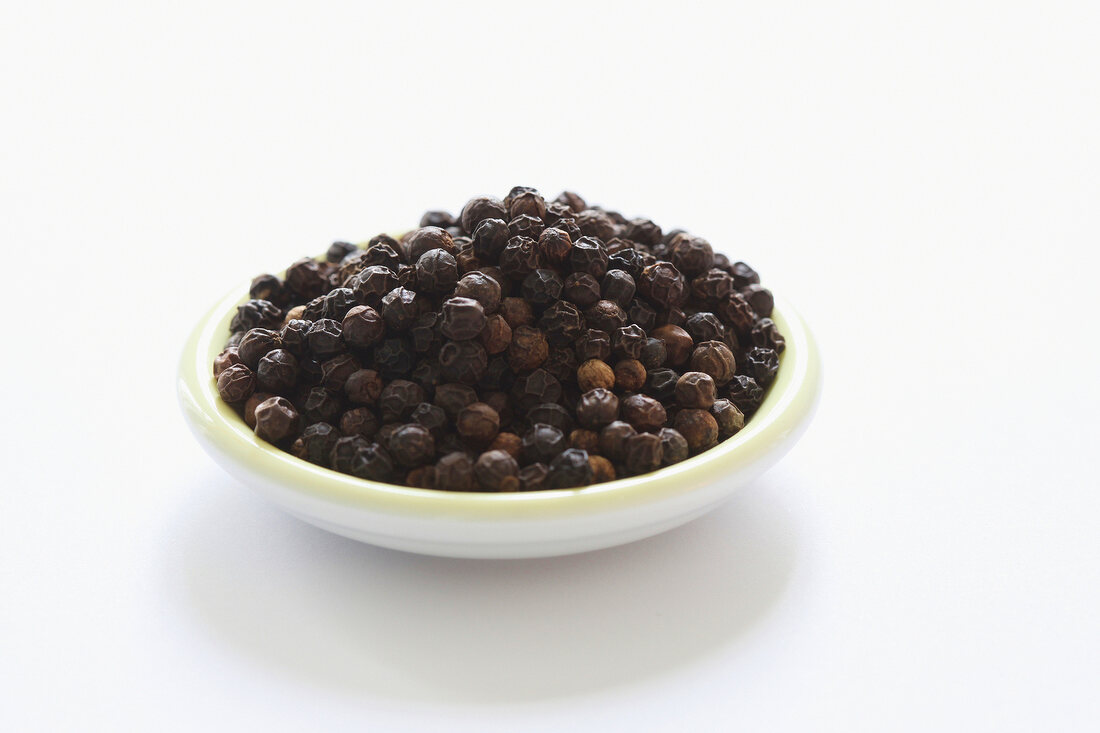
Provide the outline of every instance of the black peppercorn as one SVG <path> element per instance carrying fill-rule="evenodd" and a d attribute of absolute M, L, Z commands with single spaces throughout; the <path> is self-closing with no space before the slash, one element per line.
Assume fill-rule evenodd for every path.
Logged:
<path fill-rule="evenodd" d="M 611 332 L 611 343 L 613 354 L 621 358 L 638 359 L 646 340 L 646 335 L 643 329 L 635 324 L 618 328 Z"/>
<path fill-rule="evenodd" d="M 268 353 L 280 347 L 278 334 L 270 329 L 260 328 L 253 328 L 244 334 L 237 347 L 237 354 L 240 361 L 254 371 L 258 366 L 260 359 Z"/>
<path fill-rule="evenodd" d="M 499 262 L 500 269 L 506 276 L 515 280 L 521 280 L 541 266 L 536 241 L 530 237 L 520 236 L 515 236 L 510 239 L 500 255 Z"/>
<path fill-rule="evenodd" d="M 254 373 L 245 363 L 230 365 L 222 371 L 217 379 L 217 389 L 220 397 L 226 402 L 232 404 L 245 402 L 255 390 L 257 381 Z"/>
<path fill-rule="evenodd" d="M 432 249 L 425 252 L 417 259 L 415 267 L 418 287 L 422 290 L 433 293 L 446 293 L 451 291 L 455 286 L 459 278 L 458 266 L 455 257 L 444 249 Z"/>
<path fill-rule="evenodd" d="M 619 415 L 619 398 L 609 390 L 601 388 L 597 388 L 585 392 L 581 397 L 576 409 L 577 420 L 584 428 L 597 429 L 617 419 Z"/>
<path fill-rule="evenodd" d="M 506 320 L 499 314 L 495 314 L 487 319 L 486 323 L 479 336 L 480 341 L 488 354 L 495 355 L 504 352 L 510 344 L 512 339 L 512 331 Z"/>
<path fill-rule="evenodd" d="M 242 363 L 239 357 L 237 347 L 230 347 L 225 349 L 214 359 L 213 366 L 213 374 L 216 379 L 226 368 L 233 365 Z"/>
<path fill-rule="evenodd" d="M 500 432 L 488 446 L 488 450 L 501 450 L 509 454 L 518 462 L 521 455 L 522 442 L 519 436 L 513 433 L 505 432 Z"/>
<path fill-rule="evenodd" d="M 730 274 L 732 275 L 735 289 L 740 290 L 748 285 L 757 284 L 761 281 L 759 275 L 752 267 L 743 262 L 735 262 L 730 269 Z"/>
<path fill-rule="evenodd" d="M 636 324 L 643 328 L 647 333 L 652 331 L 656 326 L 657 322 L 657 312 L 650 304 L 643 300 L 635 298 L 626 309 L 628 322 Z"/>
<path fill-rule="evenodd" d="M 737 374 L 729 383 L 727 387 L 727 398 L 748 417 L 755 413 L 764 397 L 764 391 L 752 377 Z"/>
<path fill-rule="evenodd" d="M 361 366 L 358 360 L 354 356 L 345 353 L 321 363 L 322 373 L 321 386 L 333 392 L 344 392 L 346 384 L 351 375 L 360 370 Z"/>
<path fill-rule="evenodd" d="M 416 361 L 415 353 L 407 339 L 399 338 L 387 338 L 373 352 L 374 364 L 385 378 L 392 378 L 408 375 Z"/>
<path fill-rule="evenodd" d="M 778 355 L 774 349 L 761 347 L 754 347 L 747 352 L 742 360 L 743 372 L 754 379 L 761 387 L 766 389 L 773 382 L 779 366 L 779 360 Z"/>
<path fill-rule="evenodd" d="M 675 392 L 675 386 L 680 376 L 678 372 L 667 368 L 659 368 L 648 373 L 646 389 L 649 395 L 664 403 L 668 403 L 674 400 Z"/>
<path fill-rule="evenodd" d="M 607 361 L 611 355 L 611 345 L 609 333 L 593 328 L 589 328 L 582 333 L 575 342 L 575 349 L 578 359 L 582 361 L 593 359 Z"/>
<path fill-rule="evenodd" d="M 504 451 L 492 450 L 481 454 L 474 465 L 474 474 L 480 488 L 486 491 L 514 491 L 519 490 L 518 465 L 513 457 Z"/>
<path fill-rule="evenodd" d="M 374 413 L 368 407 L 357 407 L 346 411 L 340 416 L 339 425 L 340 432 L 344 435 L 360 435 L 366 438 L 373 438 L 379 428 L 379 422 Z"/>
<path fill-rule="evenodd" d="M 540 422 L 557 428 L 565 435 L 574 428 L 572 414 L 561 405 L 556 403 L 542 403 L 528 410 L 526 415 L 527 425 L 533 425 Z"/>
<path fill-rule="evenodd" d="M 473 491 L 476 485 L 473 462 L 469 456 L 463 452 L 458 451 L 445 454 L 436 464 L 436 486 L 441 489 L 456 491 Z"/>
<path fill-rule="evenodd" d="M 577 225 L 584 235 L 606 241 L 615 237 L 618 229 L 613 220 L 605 212 L 590 208 L 577 213 L 575 218 Z"/>
<path fill-rule="evenodd" d="M 435 454 L 434 440 L 430 432 L 422 425 L 415 423 L 408 423 L 397 427 L 388 437 L 387 445 L 390 454 L 397 463 L 404 467 L 409 468 L 425 465 L 433 459 Z"/>
<path fill-rule="evenodd" d="M 294 319 L 286 322 L 279 334 L 279 341 L 282 349 L 286 350 L 298 357 L 304 356 L 307 349 L 307 334 L 313 322 L 299 319 Z"/>
<path fill-rule="evenodd" d="M 713 250 L 709 242 L 702 238 L 685 234 L 676 235 L 669 243 L 669 259 L 678 270 L 689 277 L 694 277 L 708 270 L 713 265 Z"/>
<path fill-rule="evenodd" d="M 339 263 L 347 256 L 358 251 L 358 247 L 354 244 L 348 242 L 336 241 L 331 244 L 326 252 L 326 260 L 330 263 Z"/>
<path fill-rule="evenodd" d="M 581 333 L 585 327 L 585 321 L 577 307 L 571 303 L 564 301 L 559 301 L 547 308 L 539 321 L 539 325 L 550 344 L 559 347 L 565 346 L 572 343 Z"/>
<path fill-rule="evenodd" d="M 545 488 L 549 472 L 548 467 L 542 463 L 534 463 L 524 467 L 519 471 L 518 475 L 521 491 L 533 491 Z"/>
<path fill-rule="evenodd" d="M 534 188 L 516 186 L 512 189 L 504 201 L 511 216 L 515 217 L 523 215 L 531 216 L 540 220 L 545 216 L 547 209 L 546 202 L 540 193 Z"/>
<path fill-rule="evenodd" d="M 571 488 L 585 486 L 591 484 L 593 480 L 592 468 L 589 462 L 589 456 L 585 451 L 577 449 L 567 449 L 558 454 L 549 464 L 549 471 L 547 486 L 552 489 Z"/>
<path fill-rule="evenodd" d="M 306 392 L 304 397 L 295 401 L 300 410 L 305 423 L 326 422 L 336 424 L 343 409 L 343 405 L 340 398 L 321 387 L 312 387 Z"/>
<path fill-rule="evenodd" d="M 605 275 L 602 281 L 601 288 L 602 298 L 613 301 L 625 308 L 629 305 L 636 292 L 636 286 L 634 278 L 626 272 L 618 269 L 610 269 Z"/>
<path fill-rule="evenodd" d="M 573 350 L 565 348 L 552 350 L 541 367 L 560 381 L 564 383 L 574 377 L 578 366 L 578 361 Z"/>
<path fill-rule="evenodd" d="M 483 346 L 475 340 L 465 341 L 448 341 L 442 348 L 439 355 L 439 362 L 443 377 L 449 381 L 454 381 L 472 385 L 477 383 L 485 373 L 488 365 L 488 356 Z"/>
<path fill-rule="evenodd" d="M 690 455 L 690 447 L 685 437 L 675 429 L 669 428 L 662 428 L 657 434 L 660 440 L 662 449 L 662 465 L 671 465 L 685 460 Z"/>
<path fill-rule="evenodd" d="M 394 272 L 387 267 L 380 265 L 371 265 L 351 277 L 347 282 L 359 303 L 369 305 L 377 309 L 380 305 L 384 296 L 398 286 L 397 278 Z"/>
<path fill-rule="evenodd" d="M 650 337 L 645 340 L 638 358 L 647 370 L 651 370 L 659 368 L 664 365 L 667 358 L 667 352 L 663 341 L 654 337 Z"/>
<path fill-rule="evenodd" d="M 413 350 L 419 354 L 425 354 L 435 357 L 442 346 L 444 340 L 441 328 L 442 320 L 442 314 L 432 311 L 427 311 L 418 316 L 409 330 L 409 337 Z M 344 338 L 347 339 L 346 329 Z"/>
<path fill-rule="evenodd" d="M 501 286 L 497 281 L 481 272 L 476 271 L 465 274 L 455 285 L 454 296 L 470 298 L 480 303 L 485 313 L 490 314 L 495 313 L 500 305 L 501 297 Z"/>
<path fill-rule="evenodd" d="M 537 309 L 542 310 L 558 300 L 562 292 L 563 282 L 560 276 L 553 270 L 540 268 L 533 271 L 524 278 L 521 288 L 521 293 L 524 299 Z"/>
<path fill-rule="evenodd" d="M 395 471 L 393 460 L 387 451 L 378 443 L 368 443 L 359 436 L 354 436 L 351 440 L 362 441 L 362 444 L 357 443 L 356 448 L 348 458 L 345 464 L 345 468 L 338 468 L 334 459 L 334 467 L 342 471 L 363 479 L 384 482 L 388 482 L 394 477 Z M 349 438 L 341 438 L 334 450 L 334 455 L 340 448 L 340 443 Z"/>
<path fill-rule="evenodd" d="M 281 327 L 283 320 L 283 311 L 268 300 L 252 299 L 239 306 L 236 313 L 231 322 L 230 331 L 245 331 L 255 328 L 275 329 Z"/>
<path fill-rule="evenodd" d="M 604 276 L 607 271 L 609 257 L 603 243 L 598 239 L 592 236 L 584 236 L 574 242 L 569 254 L 569 262 L 573 272 L 586 272 L 598 280 Z"/>
<path fill-rule="evenodd" d="M 342 336 L 342 328 L 340 323 L 331 319 L 321 319 L 314 322 L 307 333 L 307 343 L 310 353 L 317 359 L 322 361 L 342 353 L 347 348 Z"/>
<path fill-rule="evenodd" d="M 694 278 L 691 283 L 691 295 L 709 306 L 716 306 L 726 298 L 732 290 L 733 284 L 732 277 L 722 269 L 713 268 Z"/>
<path fill-rule="evenodd" d="M 461 297 L 454 297 L 445 301 L 442 306 L 442 314 L 441 331 L 445 337 L 458 341 L 476 338 L 484 328 L 486 323 L 486 316 L 482 305 L 474 299 Z"/>
<path fill-rule="evenodd" d="M 341 321 L 352 308 L 358 305 L 357 295 L 349 288 L 335 288 L 322 297 L 322 309 L 321 313 L 323 317 Z"/>
<path fill-rule="evenodd" d="M 508 223 L 509 233 L 513 236 L 523 236 L 528 237 L 534 240 L 538 239 L 544 229 L 544 222 L 539 218 L 526 215 L 521 215 L 512 218 Z"/>
<path fill-rule="evenodd" d="M 572 273 L 565 279 L 562 293 L 562 297 L 582 308 L 588 308 L 600 301 L 600 287 L 598 281 L 591 274 L 583 273 Z"/>
<path fill-rule="evenodd" d="M 403 379 L 395 379 L 382 390 L 378 402 L 383 423 L 387 423 L 406 419 L 419 403 L 423 402 L 426 396 L 422 387 L 416 383 Z"/>
<path fill-rule="evenodd" d="M 406 261 L 410 263 L 417 263 L 424 254 L 432 250 L 441 249 L 448 253 L 453 255 L 457 250 L 454 244 L 452 236 L 444 229 L 432 226 L 426 226 L 411 231 L 403 238 L 402 243 L 406 253 Z"/>
<path fill-rule="evenodd" d="M 555 199 L 556 202 L 561 203 L 567 206 L 574 212 L 578 213 L 588 208 L 584 199 L 574 192 L 564 191 Z"/>
<path fill-rule="evenodd" d="M 412 326 L 421 311 L 421 298 L 415 291 L 402 287 L 397 287 L 384 296 L 381 303 L 381 313 L 389 331 L 397 333 L 405 331 Z"/>
<path fill-rule="evenodd" d="M 468 232 L 474 232 L 480 222 L 487 219 L 498 219 L 505 220 L 509 218 L 507 209 L 502 201 L 494 197 L 483 196 L 471 199 L 466 203 L 461 212 L 460 217 L 461 227 Z"/>
<path fill-rule="evenodd" d="M 567 447 L 584 450 L 590 454 L 590 457 L 595 454 L 599 453 L 599 434 L 594 430 L 581 428 L 571 431 L 567 439 Z"/>
<path fill-rule="evenodd" d="M 437 227 L 445 229 L 454 226 L 458 223 L 455 218 L 449 212 L 438 210 L 426 211 L 419 223 L 419 227 Z"/>
<path fill-rule="evenodd" d="M 534 314 L 529 304 L 521 298 L 513 297 L 507 297 L 502 299 L 499 311 L 505 318 L 514 330 L 521 326 L 531 326 L 534 322 Z"/>
<path fill-rule="evenodd" d="M 638 284 L 638 288 L 642 295 L 657 307 L 674 308 L 681 306 L 686 298 L 687 292 L 685 279 L 678 269 L 668 262 L 658 262 L 646 267 L 641 274 Z"/>
<path fill-rule="evenodd" d="M 785 340 L 779 331 L 777 325 L 769 318 L 760 318 L 751 331 L 751 341 L 754 346 L 772 349 L 778 353 L 782 353 L 785 348 Z"/>
<path fill-rule="evenodd" d="M 298 361 L 290 352 L 282 349 L 276 349 L 269 352 L 260 359 L 256 372 L 259 387 L 266 391 L 279 394 L 287 394 L 293 389 L 298 377 L 299 370 Z"/>
<path fill-rule="evenodd" d="M 544 369 L 540 368 L 525 375 L 517 377 L 512 389 L 514 399 L 521 408 L 528 407 L 541 403 L 558 401 L 562 393 L 560 382 Z"/>
<path fill-rule="evenodd" d="M 481 260 L 485 262 L 493 262 L 497 261 L 512 235 L 509 230 L 507 223 L 501 218 L 490 218 L 482 221 L 472 233 L 471 238 L 473 252 Z"/>
<path fill-rule="evenodd" d="M 324 292 L 326 281 L 318 262 L 308 257 L 299 260 L 290 265 L 286 270 L 285 285 L 300 301 L 307 301 L 319 296 Z"/>
<path fill-rule="evenodd" d="M 292 453 L 300 459 L 322 466 L 328 466 L 332 450 L 340 435 L 334 426 L 328 423 L 320 422 L 307 426 L 295 441 L 292 447 Z"/>
<path fill-rule="evenodd" d="M 684 325 L 685 329 L 696 343 L 707 341 L 718 341 L 723 340 L 725 330 L 720 320 L 712 313 L 703 311 L 695 313 L 688 317 Z"/>
<path fill-rule="evenodd" d="M 251 299 L 266 301 L 278 306 L 286 305 L 288 297 L 282 281 L 274 275 L 265 273 L 255 277 L 250 284 L 249 294 Z M 239 330 L 233 328 L 230 330 Z"/>

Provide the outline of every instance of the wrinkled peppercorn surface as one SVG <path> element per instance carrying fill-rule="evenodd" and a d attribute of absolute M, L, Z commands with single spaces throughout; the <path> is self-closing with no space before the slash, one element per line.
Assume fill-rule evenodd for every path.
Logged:
<path fill-rule="evenodd" d="M 250 283 L 249 299 L 234 310 L 225 349 L 214 359 L 212 372 L 219 394 L 262 439 L 308 462 L 367 479 L 438 490 L 496 492 L 572 488 L 644 473 L 685 460 L 736 434 L 759 408 L 781 368 L 785 340 L 773 318 L 774 300 L 754 269 L 715 250 L 709 239 L 590 204 L 568 191 L 549 201 L 535 188 L 515 186 L 504 197 L 474 196 L 456 214 L 432 210 L 399 239 L 380 233 L 364 245 L 334 242 L 322 257 L 297 259 L 281 277 L 263 272 Z"/>

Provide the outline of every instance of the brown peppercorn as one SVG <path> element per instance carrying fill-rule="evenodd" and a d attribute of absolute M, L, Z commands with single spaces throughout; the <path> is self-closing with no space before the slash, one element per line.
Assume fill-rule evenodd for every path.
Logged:
<path fill-rule="evenodd" d="M 556 202 L 564 204 L 575 213 L 579 213 L 588 208 L 584 199 L 574 192 L 564 191 L 555 199 Z"/>
<path fill-rule="evenodd" d="M 431 489 L 436 488 L 436 470 L 434 466 L 421 466 L 411 470 L 406 474 L 405 481 L 406 485 L 414 488 Z"/>
<path fill-rule="evenodd" d="M 614 462 L 622 462 L 624 441 L 637 433 L 636 429 L 626 421 L 618 420 L 606 425 L 599 433 L 599 452 Z"/>
<path fill-rule="evenodd" d="M 261 358 L 256 371 L 258 387 L 268 392 L 279 394 L 287 394 L 294 388 L 299 372 L 298 361 L 290 352 L 280 349 L 275 349 Z"/>
<path fill-rule="evenodd" d="M 433 226 L 425 226 L 411 231 L 404 237 L 401 243 L 406 252 L 408 263 L 417 263 L 422 256 L 432 250 L 440 249 L 452 255 L 457 251 L 453 241 L 453 237 L 444 229 Z"/>
<path fill-rule="evenodd" d="M 493 355 L 506 351 L 512 340 L 512 330 L 502 315 L 494 314 L 488 318 L 479 338 L 487 353 Z"/>
<path fill-rule="evenodd" d="M 627 438 L 623 444 L 623 456 L 622 463 L 628 473 L 633 474 L 640 474 L 650 472 L 660 467 L 663 455 L 662 442 L 657 435 L 650 433 L 639 433 Z"/>
<path fill-rule="evenodd" d="M 587 273 L 572 273 L 564 281 L 561 297 L 575 304 L 579 307 L 586 309 L 596 304 L 601 298 L 600 288 L 597 279 Z"/>
<path fill-rule="evenodd" d="M 589 454 L 589 463 L 592 473 L 593 483 L 601 483 L 616 480 L 616 473 L 614 467 L 608 459 L 602 456 Z"/>
<path fill-rule="evenodd" d="M 667 324 L 654 329 L 653 336 L 660 339 L 664 342 L 667 354 L 667 363 L 676 366 L 683 364 L 690 358 L 694 345 L 693 340 L 686 330 L 676 325 Z"/>
<path fill-rule="evenodd" d="M 576 408 L 576 417 L 581 426 L 586 428 L 597 429 L 617 419 L 619 415 L 619 400 L 617 396 L 606 388 L 596 388 L 583 393 Z"/>
<path fill-rule="evenodd" d="M 675 394 L 677 402 L 681 407 L 692 408 L 709 409 L 713 404 L 716 398 L 716 386 L 712 377 L 706 373 L 695 371 L 689 371 L 680 376 L 676 383 Z"/>
<path fill-rule="evenodd" d="M 244 419 L 246 423 L 250 428 L 255 429 L 256 423 L 255 410 L 258 405 L 269 398 L 277 396 L 269 392 L 254 392 L 245 403 L 242 409 Z"/>
<path fill-rule="evenodd" d="M 710 410 L 718 426 L 720 439 L 724 440 L 737 432 L 744 427 L 745 421 L 744 415 L 739 408 L 727 399 L 722 398 L 715 401 Z"/>
<path fill-rule="evenodd" d="M 230 326 L 230 331 L 245 331 L 255 328 L 267 328 L 271 329 L 278 328 L 284 319 L 282 310 L 267 300 L 254 298 L 239 306 L 235 315 L 231 321 Z"/>
<path fill-rule="evenodd" d="M 530 305 L 526 301 L 521 298 L 515 297 L 505 297 L 501 302 L 499 309 L 500 313 L 514 330 L 521 326 L 531 326 L 534 322 L 534 315 Z"/>
<path fill-rule="evenodd" d="M 415 268 L 418 290 L 434 293 L 446 293 L 453 290 L 459 278 L 458 265 L 454 255 L 443 249 L 431 249 L 426 251 L 416 260 Z"/>
<path fill-rule="evenodd" d="M 555 227 L 544 228 L 539 236 L 538 247 L 543 261 L 552 266 L 561 266 L 568 258 L 573 245 L 570 235 L 565 231 Z"/>
<path fill-rule="evenodd" d="M 671 465 L 685 460 L 690 454 L 690 448 L 686 439 L 683 435 L 676 430 L 671 428 L 662 428 L 657 434 L 661 441 L 662 449 L 662 465 Z"/>
<path fill-rule="evenodd" d="M 237 353 L 239 360 L 253 371 L 257 369 L 260 359 L 272 350 L 279 348 L 279 336 L 275 331 L 264 328 L 253 328 L 245 333 L 237 346 Z"/>
<path fill-rule="evenodd" d="M 687 441 L 691 452 L 695 454 L 713 447 L 718 441 L 718 426 L 714 417 L 708 411 L 701 409 L 689 408 L 677 411 L 672 425 Z"/>
<path fill-rule="evenodd" d="M 307 257 L 299 260 L 290 265 L 286 270 L 285 285 L 290 290 L 301 300 L 309 300 L 320 295 L 324 290 L 326 283 L 319 264 L 313 258 Z"/>
<path fill-rule="evenodd" d="M 494 313 L 500 305 L 501 299 L 501 287 L 498 281 L 482 272 L 473 271 L 467 273 L 457 282 L 454 292 L 455 296 L 473 299 L 480 303 L 486 314 Z"/>
<path fill-rule="evenodd" d="M 220 398 L 229 404 L 243 403 L 252 395 L 256 387 L 256 377 L 253 371 L 244 364 L 234 364 L 224 369 L 217 378 L 217 388 Z"/>
<path fill-rule="evenodd" d="M 378 432 L 379 426 L 378 420 L 374 413 L 367 407 L 357 407 L 346 411 L 341 415 L 339 423 L 340 432 L 344 435 L 360 435 L 367 438 L 372 438 Z"/>
<path fill-rule="evenodd" d="M 473 460 L 465 453 L 456 451 L 444 455 L 436 464 L 435 476 L 436 480 L 436 488 L 445 490 L 458 491 L 473 491 L 476 486 Z"/>
<path fill-rule="evenodd" d="M 598 329 L 611 334 L 626 324 L 627 318 L 625 313 L 618 303 L 610 300 L 600 300 L 585 311 L 585 319 L 590 328 Z"/>
<path fill-rule="evenodd" d="M 678 270 L 688 277 L 694 277 L 706 271 L 712 266 L 714 259 L 713 249 L 709 242 L 703 238 L 683 233 L 674 237 L 669 243 L 669 259 Z"/>
<path fill-rule="evenodd" d="M 732 379 L 736 372 L 736 360 L 733 353 L 725 343 L 711 340 L 702 342 L 693 352 L 690 361 L 692 371 L 702 372 L 711 376 L 717 385 L 724 385 Z"/>
<path fill-rule="evenodd" d="M 643 271 L 637 284 L 640 293 L 656 306 L 667 308 L 677 308 L 681 306 L 687 297 L 687 286 L 684 277 L 675 266 L 667 262 L 658 262 L 646 267 Z"/>
<path fill-rule="evenodd" d="M 475 402 L 465 407 L 459 412 L 456 422 L 456 429 L 459 435 L 471 445 L 480 446 L 488 445 L 497 436 L 500 426 L 500 416 L 492 407 L 482 402 Z"/>
<path fill-rule="evenodd" d="M 562 348 L 551 351 L 542 366 L 548 372 L 563 384 L 574 379 L 578 368 L 578 361 L 573 349 Z"/>
<path fill-rule="evenodd" d="M 521 325 L 513 328 L 511 343 L 508 348 L 508 360 L 512 369 L 518 372 L 526 371 L 538 368 L 547 358 L 549 351 L 549 346 L 546 336 L 540 329 L 527 325 Z"/>
<path fill-rule="evenodd" d="M 299 430 L 299 413 L 290 401 L 284 397 L 276 396 L 261 402 L 255 409 L 255 432 L 257 436 L 271 443 L 279 443 L 297 437 Z"/>
<path fill-rule="evenodd" d="M 504 201 L 508 208 L 509 214 L 513 217 L 524 215 L 530 216 L 541 220 L 546 214 L 546 201 L 537 190 L 527 187 L 514 187 Z"/>
<path fill-rule="evenodd" d="M 590 359 L 582 364 L 577 371 L 577 383 L 580 389 L 586 392 L 599 388 L 610 391 L 616 384 L 616 375 L 613 369 L 603 361 L 596 359 Z"/>
<path fill-rule="evenodd" d="M 741 288 L 739 292 L 749 303 L 752 308 L 760 318 L 770 318 L 772 314 L 774 306 L 774 298 L 771 292 L 761 285 L 754 283 Z"/>
<path fill-rule="evenodd" d="M 397 379 L 388 384 L 382 391 L 378 400 L 382 423 L 388 423 L 405 419 L 410 415 L 417 405 L 425 400 L 425 394 L 422 386 L 407 380 Z"/>
<path fill-rule="evenodd" d="M 663 405 L 653 398 L 639 394 L 635 394 L 625 397 L 621 402 L 621 409 L 622 419 L 629 423 L 638 430 L 655 430 L 665 425 L 667 414 Z"/>
<path fill-rule="evenodd" d="M 448 418 L 453 421 L 457 419 L 458 415 L 464 407 L 477 401 L 477 394 L 474 389 L 464 384 L 448 383 L 440 385 L 436 388 L 433 403 L 444 411 Z"/>
<path fill-rule="evenodd" d="M 574 346 L 577 357 L 583 362 L 592 359 L 606 361 L 610 360 L 611 351 L 610 338 L 607 332 L 592 328 L 588 328 L 577 339 Z"/>
<path fill-rule="evenodd" d="M 237 347 L 228 347 L 218 354 L 213 361 L 213 374 L 216 379 L 226 368 L 233 365 L 242 363 L 239 357 Z"/>
<path fill-rule="evenodd" d="M 599 453 L 599 434 L 593 430 L 580 428 L 571 431 L 568 437 L 568 447 L 584 450 L 591 455 Z"/>
<path fill-rule="evenodd" d="M 639 391 L 645 385 L 647 377 L 647 371 L 642 362 L 636 359 L 625 359 L 616 363 L 614 368 L 615 386 L 623 391 Z"/>
<path fill-rule="evenodd" d="M 716 308 L 716 312 L 720 319 L 725 323 L 742 339 L 748 338 L 756 322 L 757 316 L 748 301 L 738 292 L 734 291 L 729 293 L 724 299 L 720 300 Z"/>
<path fill-rule="evenodd" d="M 322 378 L 321 383 L 323 387 L 333 392 L 343 392 L 347 381 L 353 373 L 362 369 L 359 361 L 353 355 L 344 353 L 322 363 Z"/>
<path fill-rule="evenodd" d="M 488 366 L 488 356 L 483 346 L 475 340 L 449 341 L 442 348 L 438 358 L 442 376 L 449 381 L 454 381 L 472 385 L 477 383 L 485 373 Z"/>
<path fill-rule="evenodd" d="M 423 426 L 416 423 L 410 423 L 398 426 L 389 436 L 387 443 L 391 456 L 401 465 L 410 468 L 426 464 L 434 458 L 435 452 L 434 440 L 428 430 Z"/>
<path fill-rule="evenodd" d="M 483 491 L 514 491 L 519 490 L 518 465 L 514 458 L 506 452 L 499 450 L 483 452 L 474 464 L 474 473 L 478 484 Z"/>
<path fill-rule="evenodd" d="M 359 305 L 349 310 L 342 322 L 342 332 L 344 340 L 349 346 L 362 349 L 369 348 L 381 340 L 385 331 L 385 325 L 381 316 L 371 306 Z"/>
<path fill-rule="evenodd" d="M 510 432 L 500 432 L 488 446 L 488 450 L 501 450 L 507 453 L 519 462 L 522 449 L 522 439 L 517 435 Z"/>
<path fill-rule="evenodd" d="M 473 232 L 483 220 L 490 219 L 506 220 L 509 218 L 507 209 L 502 201 L 494 197 L 484 196 L 471 199 L 464 206 L 460 214 L 461 227 L 467 232 Z"/>
<path fill-rule="evenodd" d="M 360 369 L 350 375 L 344 383 L 344 391 L 347 398 L 351 403 L 356 404 L 372 405 L 376 403 L 384 387 L 383 381 L 377 371 L 370 369 Z"/>
<path fill-rule="evenodd" d="M 443 335 L 452 340 L 461 341 L 476 338 L 484 329 L 487 319 L 482 305 L 474 299 L 462 297 L 454 297 L 445 301 L 442 305 L 442 320 L 440 326 Z"/>

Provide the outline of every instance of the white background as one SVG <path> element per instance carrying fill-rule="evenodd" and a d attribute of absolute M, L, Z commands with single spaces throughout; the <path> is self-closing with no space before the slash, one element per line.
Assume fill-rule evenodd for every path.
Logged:
<path fill-rule="evenodd" d="M 0 729 L 13 730 L 713 731 L 718 730 L 1089 731 L 1100 725 L 1098 374 L 1100 146 L 1100 11 L 1095 3 L 756 3 L 712 5 L 554 2 L 488 5 L 205 3 L 8 3 L 0 13 L 0 238 L 5 312 L 0 365 Z M 414 224 L 424 208 L 459 208 L 471 194 L 504 193 L 514 184 L 581 191 L 589 200 L 690 228 L 760 269 L 766 282 L 797 305 L 818 336 L 826 364 L 825 394 L 812 430 L 782 463 L 714 514 L 658 538 L 590 555 L 522 562 L 451 561 L 370 549 L 286 518 L 223 474 L 192 441 L 175 406 L 174 365 L 187 329 L 214 300 L 243 279 L 345 239 Z"/>

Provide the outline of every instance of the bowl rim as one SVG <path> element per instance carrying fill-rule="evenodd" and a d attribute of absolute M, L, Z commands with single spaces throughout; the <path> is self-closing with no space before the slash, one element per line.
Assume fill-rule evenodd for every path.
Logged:
<path fill-rule="evenodd" d="M 406 487 L 362 479 L 304 461 L 256 437 L 240 416 L 218 396 L 211 368 L 212 359 L 221 351 L 235 307 L 248 299 L 248 283 L 233 289 L 200 319 L 187 339 L 180 358 L 177 382 L 180 404 L 188 424 L 207 451 L 258 477 L 303 496 L 390 515 L 476 518 L 488 520 L 586 515 L 670 499 L 726 475 L 745 470 L 787 442 L 811 418 L 820 392 L 821 368 L 817 346 L 803 320 L 785 300 L 776 296 L 772 317 L 787 340 L 776 379 L 757 412 L 738 433 L 703 453 L 654 472 L 585 487 L 508 493 L 464 492 Z"/>

